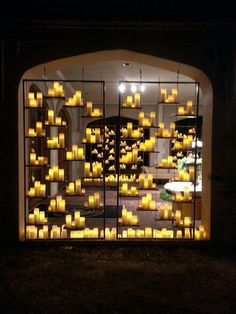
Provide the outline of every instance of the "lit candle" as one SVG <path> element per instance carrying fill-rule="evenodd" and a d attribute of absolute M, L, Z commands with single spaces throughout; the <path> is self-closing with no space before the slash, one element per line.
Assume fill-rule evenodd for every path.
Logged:
<path fill-rule="evenodd" d="M 135 93 L 134 98 L 135 107 L 140 107 L 140 93 Z"/>
<path fill-rule="evenodd" d="M 92 111 L 93 107 L 92 102 L 87 102 L 86 107 L 86 111 L 88 116 L 92 116 Z"/>
<path fill-rule="evenodd" d="M 188 100 L 187 103 L 187 108 L 186 113 L 188 114 L 192 114 L 192 112 L 193 102 L 190 100 Z"/>
<path fill-rule="evenodd" d="M 180 225 L 181 215 L 181 211 L 180 210 L 176 210 L 175 214 L 176 224 L 176 225 Z"/>
<path fill-rule="evenodd" d="M 63 133 L 59 133 L 59 146 L 60 148 L 64 148 L 65 144 L 65 135 Z"/>
<path fill-rule="evenodd" d="M 184 107 L 183 106 L 179 106 L 178 109 L 178 115 L 184 115 L 185 113 Z"/>
<path fill-rule="evenodd" d="M 166 88 L 161 88 L 161 92 L 160 99 L 161 102 L 165 102 L 166 100 L 166 96 L 167 92 Z"/>
<path fill-rule="evenodd" d="M 55 124 L 54 123 L 54 110 L 48 110 L 48 123 L 51 125 Z"/>

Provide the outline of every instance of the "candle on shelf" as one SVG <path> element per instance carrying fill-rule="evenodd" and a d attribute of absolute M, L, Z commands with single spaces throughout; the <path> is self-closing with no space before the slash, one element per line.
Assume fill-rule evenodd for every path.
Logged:
<path fill-rule="evenodd" d="M 190 237 L 191 239 L 191 235 L 190 228 L 185 228 L 184 231 L 184 237 L 189 239 Z"/>
<path fill-rule="evenodd" d="M 180 225 L 181 217 L 181 211 L 180 210 L 176 210 L 175 215 L 175 217 L 176 225 L 180 226 L 178 225 Z"/>
<path fill-rule="evenodd" d="M 163 136 L 164 127 L 164 123 L 162 122 L 159 123 L 158 135 L 161 137 Z"/>
<path fill-rule="evenodd" d="M 185 113 L 184 107 L 183 106 L 179 106 L 178 109 L 178 115 L 184 115 Z"/>
<path fill-rule="evenodd" d="M 42 126 L 42 122 L 36 122 L 36 132 L 37 136 L 42 136 L 43 134 Z"/>
<path fill-rule="evenodd" d="M 165 102 L 166 100 L 167 91 L 166 88 L 161 88 L 160 100 L 161 102 Z"/>
<path fill-rule="evenodd" d="M 146 227 L 144 233 L 145 231 L 145 238 L 152 238 L 152 228 Z"/>
<path fill-rule="evenodd" d="M 174 137 L 175 135 L 175 123 L 170 123 L 170 137 Z"/>
<path fill-rule="evenodd" d="M 126 101 L 126 102 L 127 107 L 132 107 L 133 101 L 133 97 L 131 96 L 127 96 Z"/>
<path fill-rule="evenodd" d="M 92 116 L 92 112 L 93 108 L 92 102 L 87 102 L 86 107 L 86 113 L 88 116 Z"/>
<path fill-rule="evenodd" d="M 175 88 L 173 88 L 171 93 L 173 97 L 173 102 L 176 102 L 177 100 L 177 89 Z"/>
<path fill-rule="evenodd" d="M 64 148 L 65 146 L 65 137 L 64 133 L 59 133 L 59 139 L 58 143 L 59 141 L 59 146 L 60 148 Z"/>
<path fill-rule="evenodd" d="M 184 193 L 183 198 L 185 201 L 189 201 L 190 199 L 189 187 L 184 187 Z"/>
<path fill-rule="evenodd" d="M 58 126 L 62 125 L 62 118 L 60 117 L 56 117 L 55 120 L 55 124 Z"/>
<path fill-rule="evenodd" d="M 176 238 L 182 238 L 183 237 L 182 232 L 182 230 L 177 230 L 176 234 Z"/>
<path fill-rule="evenodd" d="M 48 110 L 48 123 L 49 125 L 53 125 L 54 123 L 54 110 Z"/>
<path fill-rule="evenodd" d="M 184 219 L 184 225 L 185 227 L 189 227 L 191 224 L 191 217 L 189 217 L 185 216 Z"/>
<path fill-rule="evenodd" d="M 186 113 L 188 114 L 192 114 L 192 112 L 193 102 L 190 100 L 188 100 L 187 103 L 187 108 Z"/>
<path fill-rule="evenodd" d="M 28 136 L 31 137 L 36 137 L 37 135 L 34 129 L 33 128 L 29 128 L 28 132 Z"/>
<path fill-rule="evenodd" d="M 140 107 L 140 93 L 135 93 L 134 98 L 134 103 L 136 108 Z"/>
<path fill-rule="evenodd" d="M 34 224 L 34 214 L 29 214 L 28 218 L 29 216 L 29 224 Z"/>

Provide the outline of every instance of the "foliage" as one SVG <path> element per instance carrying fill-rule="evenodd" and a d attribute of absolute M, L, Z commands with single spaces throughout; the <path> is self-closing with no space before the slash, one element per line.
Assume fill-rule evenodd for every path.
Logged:
<path fill-rule="evenodd" d="M 163 188 L 160 192 L 160 199 L 162 199 L 162 200 L 171 202 L 171 194 L 169 193 L 164 189 Z"/>

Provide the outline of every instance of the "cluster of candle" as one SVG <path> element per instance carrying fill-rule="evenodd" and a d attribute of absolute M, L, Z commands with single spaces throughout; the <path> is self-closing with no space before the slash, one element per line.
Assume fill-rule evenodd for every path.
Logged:
<path fill-rule="evenodd" d="M 122 183 L 120 190 L 120 195 L 123 196 L 136 196 L 138 195 L 138 191 L 136 187 L 135 186 L 131 186 L 129 190 L 128 187 L 128 183 Z"/>
<path fill-rule="evenodd" d="M 206 239 L 206 232 L 204 226 L 201 224 L 199 227 L 199 229 L 195 228 L 194 232 L 195 234 L 195 240 L 202 240 Z"/>
<path fill-rule="evenodd" d="M 139 151 L 146 152 L 155 151 L 155 137 L 150 137 L 150 139 L 145 140 L 143 144 L 143 142 L 140 143 Z"/>
<path fill-rule="evenodd" d="M 65 137 L 64 133 L 59 133 L 59 136 L 58 137 L 54 137 L 47 139 L 47 148 L 52 149 L 61 149 L 65 148 Z"/>
<path fill-rule="evenodd" d="M 172 219 L 172 204 L 170 203 L 160 203 L 159 209 L 160 211 L 160 219 Z"/>
<path fill-rule="evenodd" d="M 85 227 L 85 217 L 81 217 L 80 215 L 80 211 L 75 211 L 74 214 L 74 220 L 71 218 L 73 218 L 71 214 L 66 215 L 66 227 L 69 228 L 73 227 L 78 228 Z"/>
<path fill-rule="evenodd" d="M 154 183 L 153 182 L 153 175 L 151 174 L 147 174 L 141 173 L 139 176 L 139 180 L 138 178 L 139 183 L 139 187 L 142 189 L 152 189 L 156 188 L 156 184 Z"/>
<path fill-rule="evenodd" d="M 26 238 L 29 239 L 38 239 L 36 238 L 43 239 L 47 239 L 48 237 L 48 226 L 46 225 L 42 227 L 44 228 L 39 229 L 35 226 L 26 226 Z"/>
<path fill-rule="evenodd" d="M 35 108 L 42 107 L 43 101 L 43 94 L 41 92 L 37 92 L 36 95 L 36 99 L 35 97 L 35 93 L 29 92 L 28 95 L 28 103 L 29 107 Z"/>
<path fill-rule="evenodd" d="M 108 170 L 111 171 L 115 171 L 115 165 L 113 165 L 109 167 Z"/>
<path fill-rule="evenodd" d="M 120 163 L 127 164 L 133 163 L 135 164 L 140 160 L 141 156 L 140 157 L 139 159 L 138 154 L 138 149 L 134 149 L 130 152 L 125 153 L 127 154 L 122 155 L 120 159 Z"/>
<path fill-rule="evenodd" d="M 176 192 L 176 194 L 172 196 L 172 199 L 177 202 L 186 201 L 192 201 L 192 193 L 189 192 L 189 187 L 184 187 L 184 191 L 183 194 L 180 192 Z"/>
<path fill-rule="evenodd" d="M 190 239 L 191 237 L 191 229 L 189 228 L 185 228 L 184 231 L 180 230 L 177 230 L 176 233 L 176 238 L 181 238 Z"/>
<path fill-rule="evenodd" d="M 133 215 L 132 211 L 128 211 L 123 205 L 122 212 L 122 216 L 123 217 L 119 218 L 119 223 L 123 225 L 138 225 L 139 221 L 139 219 L 137 215 Z"/>
<path fill-rule="evenodd" d="M 94 117 L 101 117 L 102 115 L 102 111 L 98 108 L 94 108 L 93 110 L 93 106 L 92 102 L 87 102 L 86 107 L 86 112 L 87 116 Z"/>
<path fill-rule="evenodd" d="M 100 128 L 96 128 L 92 129 L 90 128 L 86 128 L 86 131 L 85 138 L 82 139 L 82 142 L 85 143 L 98 143 L 102 141 L 102 138 Z"/>
<path fill-rule="evenodd" d="M 53 88 L 48 88 L 48 96 L 53 97 L 62 97 L 64 96 L 64 92 L 63 87 L 60 83 L 59 85 L 59 82 L 54 82 L 53 84 Z"/>
<path fill-rule="evenodd" d="M 29 128 L 28 132 L 28 136 L 31 137 L 35 137 L 39 136 L 40 137 L 44 137 L 46 133 L 45 134 L 45 130 L 42 127 L 43 123 L 42 125 L 42 122 L 36 122 L 36 129 L 32 128 Z"/>
<path fill-rule="evenodd" d="M 193 107 L 193 102 L 190 100 L 188 100 L 187 103 L 186 108 L 183 106 L 179 106 L 178 109 L 178 115 L 190 115 L 194 114 Z"/>
<path fill-rule="evenodd" d="M 36 153 L 32 152 L 31 154 L 30 152 L 30 165 L 38 165 L 42 166 L 43 165 L 47 165 L 48 163 L 48 159 L 47 157 L 39 156 L 37 158 Z"/>
<path fill-rule="evenodd" d="M 49 119 L 45 121 L 45 125 L 49 125 L 64 126 L 66 125 L 66 121 L 63 121 L 61 117 L 54 117 L 54 110 L 48 110 L 47 115 L 48 115 L 47 119 Z"/>
<path fill-rule="evenodd" d="M 179 131 L 175 130 L 175 123 L 170 123 L 169 128 L 170 129 L 164 129 L 164 122 L 160 122 L 159 124 L 159 128 L 157 129 L 156 136 L 159 137 L 167 137 L 165 138 L 172 137 L 176 137 L 178 136 L 178 132 Z"/>
<path fill-rule="evenodd" d="M 64 181 L 64 168 L 61 168 L 61 170 L 58 166 L 54 166 L 48 170 L 48 175 L 45 176 L 45 179 L 48 181 Z"/>
<path fill-rule="evenodd" d="M 45 217 L 45 213 L 44 211 L 40 211 L 40 209 L 38 208 L 34 208 L 34 210 L 32 214 L 29 214 L 28 219 L 28 223 L 31 224 L 43 224 L 47 223 L 47 218 Z"/>
<path fill-rule="evenodd" d="M 146 196 L 142 197 L 141 200 L 139 207 L 140 209 L 145 210 L 157 210 L 157 208 L 156 201 L 152 199 L 152 195 L 151 193 L 147 193 Z"/>
<path fill-rule="evenodd" d="M 48 207 L 48 211 L 53 212 L 65 212 L 65 200 L 61 198 L 63 197 L 61 195 L 57 195 L 56 198 L 57 199 L 51 199 L 50 201 L 50 205 Z"/>
<path fill-rule="evenodd" d="M 90 228 L 86 228 L 83 230 L 71 230 L 70 233 L 70 238 L 77 238 L 81 239 L 86 238 L 99 238 L 99 232 L 98 228 L 88 229 Z"/>
<path fill-rule="evenodd" d="M 66 188 L 66 194 L 71 195 L 84 195 L 85 193 L 85 189 L 82 189 L 81 185 L 81 181 L 80 179 L 76 179 L 75 182 L 69 182 L 69 184 Z"/>
<path fill-rule="evenodd" d="M 121 130 L 121 134 L 123 138 L 139 138 L 143 136 L 143 132 L 140 128 L 136 129 L 133 129 L 133 124 L 132 122 L 128 122 L 127 125 L 127 127 L 125 128 L 122 127 Z"/>
<path fill-rule="evenodd" d="M 123 103 L 123 107 L 126 108 L 139 108 L 140 106 L 140 93 L 135 93 L 133 99 L 133 96 L 127 96 Z"/>
<path fill-rule="evenodd" d="M 84 202 L 84 206 L 89 208 L 92 209 L 99 209 L 103 207 L 103 202 L 101 201 L 99 192 L 95 192 L 93 195 L 89 195 L 88 200 L 88 202 Z"/>
<path fill-rule="evenodd" d="M 169 230 L 165 228 L 160 229 L 162 230 L 155 229 L 149 228 L 151 227 L 147 227 L 144 229 L 136 229 L 128 228 L 127 230 L 123 230 L 121 235 L 117 236 L 120 238 L 142 238 L 146 239 L 151 238 L 173 238 L 174 232 L 173 234 L 173 230 Z"/>
<path fill-rule="evenodd" d="M 175 88 L 171 89 L 171 95 L 170 93 L 167 97 L 167 89 L 165 88 L 161 88 L 160 95 L 160 101 L 163 102 L 169 103 L 174 102 L 176 102 L 177 98 L 177 89 Z"/>
<path fill-rule="evenodd" d="M 82 107 L 83 105 L 83 101 L 81 97 L 81 91 L 76 91 L 74 95 L 72 97 L 68 97 L 70 98 L 65 102 L 65 106 L 72 107 Z"/>
<path fill-rule="evenodd" d="M 134 182 L 138 181 L 136 179 L 136 175 L 129 175 L 131 176 L 125 175 L 120 175 L 119 177 L 119 181 L 122 182 Z M 115 175 L 111 174 L 107 176 L 106 175 L 105 181 L 108 182 L 117 182 L 118 178 L 118 175 Z"/>
<path fill-rule="evenodd" d="M 185 135 L 183 136 L 183 140 L 182 142 L 175 140 L 172 142 L 174 143 L 173 150 L 183 150 L 181 149 L 187 150 L 189 149 L 190 150 L 192 149 L 193 135 Z"/>
<path fill-rule="evenodd" d="M 103 168 L 102 167 L 102 163 L 97 161 L 92 163 L 88 162 L 85 162 L 84 165 L 84 177 L 101 177 L 102 175 Z"/>
<path fill-rule="evenodd" d="M 162 161 L 159 165 L 159 167 L 168 168 L 173 168 L 171 167 L 175 168 L 176 166 L 176 164 L 177 163 L 173 162 L 173 156 L 168 156 L 167 159 L 162 159 Z"/>
<path fill-rule="evenodd" d="M 84 151 L 83 147 L 78 147 L 78 145 L 72 145 L 72 151 L 67 151 L 66 154 L 66 160 L 84 160 Z"/>
<path fill-rule="evenodd" d="M 116 240 L 117 234 L 117 229 L 115 228 L 110 228 L 112 229 L 106 228 L 105 227 L 105 240 Z M 104 236 L 104 230 L 101 230 L 101 238 L 103 238 Z"/>
<path fill-rule="evenodd" d="M 31 197 L 45 197 L 46 193 L 46 184 L 41 184 L 40 181 L 35 181 L 34 183 L 34 187 L 31 187 L 29 191 L 28 192 L 28 196 Z"/>
<path fill-rule="evenodd" d="M 183 169 L 179 169 L 178 172 L 178 176 L 174 179 L 177 181 L 194 181 L 194 166 L 189 166 L 188 172 Z"/>
<path fill-rule="evenodd" d="M 154 126 L 155 122 L 156 115 L 155 112 L 150 112 L 149 117 L 147 118 L 145 118 L 145 113 L 143 112 L 139 112 L 139 126 L 145 127 L 149 127 Z"/>

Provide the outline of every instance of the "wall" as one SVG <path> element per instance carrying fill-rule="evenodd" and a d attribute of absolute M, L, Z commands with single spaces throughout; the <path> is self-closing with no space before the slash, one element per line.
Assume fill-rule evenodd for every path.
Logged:
<path fill-rule="evenodd" d="M 139 27 L 130 27 L 127 23 L 122 26 L 112 27 L 107 24 L 92 26 L 88 24 L 83 26 L 64 22 L 62 26 L 44 23 L 43 27 L 36 23 L 12 23 L 4 25 L 1 44 L 1 70 L 2 75 L 1 90 L 1 134 L 5 135 L 1 143 L 1 181 L 2 191 L 0 209 L 2 214 L 0 231 L 1 240 L 18 240 L 18 182 L 19 182 L 17 149 L 18 145 L 18 113 L 17 106 L 18 84 L 23 73 L 31 67 L 55 59 L 94 51 L 112 49 L 127 49 L 164 58 L 191 65 L 199 69 L 206 74 L 212 83 L 214 97 L 213 102 L 212 157 L 212 170 L 209 174 L 209 180 L 208 184 L 212 191 L 211 238 L 214 243 L 231 244 L 236 240 L 236 232 L 234 227 L 236 220 L 232 195 L 235 191 L 234 185 L 236 169 L 234 159 L 236 147 L 232 144 L 235 139 L 234 123 L 236 99 L 235 95 L 235 48 L 233 44 L 233 29 L 226 25 L 178 24 L 172 25 L 155 23 L 150 26 L 139 24 Z"/>

